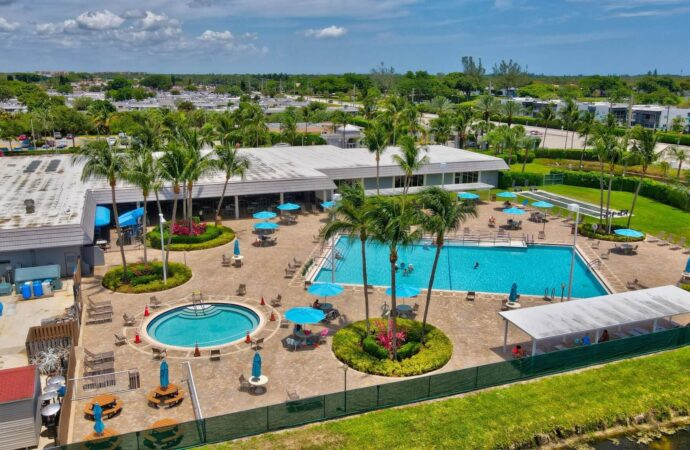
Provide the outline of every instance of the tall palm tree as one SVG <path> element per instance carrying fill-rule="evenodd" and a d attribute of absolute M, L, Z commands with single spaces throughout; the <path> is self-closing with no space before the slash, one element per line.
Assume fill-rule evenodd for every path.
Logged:
<path fill-rule="evenodd" d="M 570 132 L 574 125 L 575 118 L 576 118 L 578 113 L 577 106 L 572 99 L 568 99 L 564 108 L 559 111 L 559 115 L 564 126 L 566 131 L 566 137 L 564 149 L 567 149 L 568 145 L 568 137 Z M 574 130 L 573 132 L 573 140 L 574 138 Z"/>
<path fill-rule="evenodd" d="M 519 114 L 522 109 L 522 105 L 514 100 L 509 100 L 501 104 L 500 109 L 500 113 L 505 119 L 509 127 L 511 127 L 512 123 L 514 117 Z"/>
<path fill-rule="evenodd" d="M 297 129 L 297 118 L 296 111 L 294 107 L 288 107 L 284 113 L 281 120 L 280 129 L 284 139 L 291 145 L 293 145 L 296 139 Z"/>
<path fill-rule="evenodd" d="M 415 171 L 419 170 L 430 161 L 427 155 L 421 155 L 421 147 L 418 146 L 412 136 L 404 136 L 399 140 L 400 148 L 400 154 L 393 155 L 392 159 L 402 169 L 405 174 L 403 193 L 405 197 L 409 189 L 412 177 Z"/>
<path fill-rule="evenodd" d="M 379 114 L 379 117 L 382 123 L 386 126 L 389 133 L 389 141 L 392 145 L 396 145 L 398 137 L 401 134 L 404 122 L 404 112 L 408 107 L 408 103 L 405 98 L 397 95 L 392 95 L 385 98 L 383 103 L 383 107 Z"/>
<path fill-rule="evenodd" d="M 143 198 L 143 206 L 144 212 L 142 217 L 143 243 L 144 264 L 148 264 L 147 255 L 146 234 L 147 228 L 147 204 L 150 193 L 155 187 L 157 176 L 153 155 L 150 148 L 141 146 L 137 143 L 128 153 L 128 158 L 123 175 L 123 179 L 136 186 L 141 190 Z"/>
<path fill-rule="evenodd" d="M 88 143 L 81 147 L 72 159 L 73 163 L 83 163 L 81 178 L 84 181 L 92 179 L 102 178 L 106 179 L 111 189 L 111 198 L 123 268 L 123 280 L 127 280 L 129 276 L 127 269 L 127 264 L 124 249 L 124 241 L 119 221 L 119 216 L 116 199 L 116 189 L 117 182 L 122 176 L 125 171 L 126 165 L 126 160 L 125 156 L 114 149 L 104 140 L 97 140 Z"/>
<path fill-rule="evenodd" d="M 683 163 L 688 159 L 688 153 L 686 149 L 681 147 L 676 146 L 672 146 L 668 148 L 669 152 L 678 163 L 676 178 L 680 179 L 681 172 Z"/>
<path fill-rule="evenodd" d="M 327 240 L 332 238 L 342 233 L 347 234 L 352 238 L 359 237 L 361 245 L 362 271 L 362 276 L 364 289 L 365 315 L 367 334 L 370 330 L 369 309 L 368 282 L 366 256 L 366 245 L 370 230 L 370 224 L 366 212 L 368 203 L 363 186 L 358 183 L 353 186 L 342 185 L 341 190 L 342 199 L 339 201 L 332 214 L 332 219 L 324 227 L 321 231 L 321 235 Z"/>
<path fill-rule="evenodd" d="M 347 124 L 352 120 L 349 114 L 342 110 L 338 110 L 332 113 L 331 120 L 333 123 L 334 133 L 336 130 L 336 125 L 340 124 L 342 128 L 342 132 L 341 143 L 342 148 L 346 148 L 346 128 Z"/>
<path fill-rule="evenodd" d="M 526 169 L 526 166 L 529 156 L 530 149 L 535 150 L 538 143 L 537 138 L 530 136 L 526 136 L 522 135 L 520 139 L 520 146 L 524 148 L 525 152 L 522 167 L 522 173 L 525 173 Z"/>
<path fill-rule="evenodd" d="M 633 139 L 632 152 L 638 156 L 642 166 L 643 174 L 638 183 L 633 199 L 628 218 L 627 227 L 629 227 L 637 199 L 643 180 L 646 176 L 647 171 L 650 165 L 654 163 L 660 156 L 655 150 L 656 145 L 658 141 L 658 134 L 656 130 L 641 127 L 638 125 L 631 130 L 631 135 Z"/>
<path fill-rule="evenodd" d="M 448 140 L 450 140 L 452 133 L 452 119 L 449 113 L 444 112 L 444 113 L 439 114 L 439 116 L 431 121 L 431 127 L 430 131 L 434 134 L 434 142 L 443 145 L 447 145 Z"/>
<path fill-rule="evenodd" d="M 211 143 L 205 136 L 193 128 L 179 128 L 176 133 L 176 139 L 178 143 L 183 150 L 185 161 L 184 170 L 187 195 L 187 210 L 189 226 L 191 231 L 193 224 L 193 188 L 196 181 L 209 171 L 213 169 L 211 162 L 212 152 L 204 153 L 203 148 L 207 145 Z"/>
<path fill-rule="evenodd" d="M 476 217 L 477 213 L 474 206 L 466 207 L 459 203 L 456 196 L 439 187 L 428 187 L 419 195 L 419 221 L 424 231 L 430 234 L 435 243 L 436 250 L 429 280 L 423 317 L 421 342 L 423 343 L 433 287 L 440 254 L 445 241 L 445 234 L 456 229 L 470 216 Z"/>
<path fill-rule="evenodd" d="M 550 105 L 546 105 L 539 113 L 539 117 L 541 120 L 544 127 L 544 133 L 542 143 L 542 148 L 545 148 L 545 143 L 547 135 L 549 123 L 555 119 L 555 114 L 553 110 Z"/>
<path fill-rule="evenodd" d="M 609 180 L 607 197 L 606 208 L 607 228 L 608 226 L 607 232 L 610 233 L 611 231 L 610 206 L 611 194 L 615 168 L 623 156 L 623 149 L 627 147 L 627 140 L 619 138 L 612 134 L 610 138 L 612 143 L 608 147 L 606 157 L 606 161 L 608 164 L 608 172 Z"/>
<path fill-rule="evenodd" d="M 499 100 L 494 97 L 490 95 L 481 95 L 477 100 L 475 107 L 480 114 L 484 121 L 488 126 L 491 116 L 497 112 L 500 104 Z"/>
<path fill-rule="evenodd" d="M 414 229 L 416 215 L 412 213 L 413 209 L 406 205 L 405 200 L 398 197 L 377 197 L 372 199 L 370 207 L 365 210 L 365 218 L 369 224 L 369 234 L 372 239 L 387 246 L 389 251 L 389 257 L 391 284 L 391 319 L 390 324 L 392 335 L 392 349 L 391 356 L 394 361 L 397 357 L 397 322 L 396 269 L 399 247 L 409 245 L 419 240 L 422 228 Z"/>
<path fill-rule="evenodd" d="M 365 129 L 365 133 L 364 142 L 370 153 L 375 154 L 376 166 L 376 173 L 377 195 L 380 195 L 380 179 L 379 175 L 380 161 L 381 156 L 387 148 L 389 135 L 384 126 L 378 120 L 374 120 L 369 127 Z"/>
<path fill-rule="evenodd" d="M 454 128 L 457 136 L 458 144 L 458 148 L 463 148 L 469 132 L 469 128 L 472 123 L 473 115 L 472 106 L 459 106 L 452 118 Z"/>
<path fill-rule="evenodd" d="M 169 255 L 171 240 L 172 242 L 172 232 L 177 220 L 177 212 L 178 200 L 182 185 L 185 179 L 185 154 L 183 149 L 178 145 L 176 141 L 171 140 L 168 144 L 163 155 L 158 161 L 161 178 L 171 182 L 173 193 L 173 207 L 171 223 L 169 229 L 165 261 L 167 265 Z"/>
<path fill-rule="evenodd" d="M 596 117 L 594 113 L 588 110 L 584 110 L 579 114 L 578 123 L 578 131 L 584 136 L 582 150 L 580 158 L 580 162 L 579 167 L 581 170 L 583 167 L 583 161 L 587 146 L 588 138 L 594 127 Z"/>
<path fill-rule="evenodd" d="M 211 166 L 225 174 L 225 180 L 223 189 L 221 194 L 216 212 L 216 220 L 220 220 L 220 213 L 229 180 L 234 176 L 239 176 L 243 178 L 250 166 L 250 162 L 248 158 L 239 154 L 239 149 L 228 143 L 215 147 L 215 158 L 211 162 Z"/>

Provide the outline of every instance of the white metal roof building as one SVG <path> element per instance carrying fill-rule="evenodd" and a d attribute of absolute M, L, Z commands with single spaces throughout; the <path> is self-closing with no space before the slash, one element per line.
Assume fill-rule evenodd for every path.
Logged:
<path fill-rule="evenodd" d="M 655 288 L 625 292 L 602 296 L 502 312 L 499 313 L 505 321 L 504 353 L 506 349 L 509 322 L 531 336 L 533 344 L 532 353 L 535 354 L 538 342 L 551 338 L 577 335 L 647 322 L 651 322 L 652 330 L 656 330 L 659 320 L 690 312 L 690 293 L 678 287 L 669 285 Z"/>

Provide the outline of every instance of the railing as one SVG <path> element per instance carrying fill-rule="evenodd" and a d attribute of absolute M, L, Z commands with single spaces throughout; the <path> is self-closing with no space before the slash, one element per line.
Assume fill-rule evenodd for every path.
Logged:
<path fill-rule="evenodd" d="M 474 245 L 479 246 L 483 245 L 502 246 L 512 246 L 514 242 L 519 242 L 522 246 L 526 246 L 528 242 L 524 234 L 519 238 L 515 238 L 508 233 L 463 233 L 456 236 L 446 238 L 447 241 L 463 245 Z"/>
<path fill-rule="evenodd" d="M 649 334 L 563 350 L 530 357 L 435 374 L 282 403 L 178 424 L 176 448 L 183 448 L 224 441 L 380 409 L 459 394 L 595 365 L 684 346 L 690 344 L 690 328 L 683 327 Z M 119 436 L 122 448 L 144 448 L 148 446 L 146 440 L 151 431 L 138 431 Z M 76 443 L 60 447 L 66 450 L 82 449 L 84 444 Z"/>
<path fill-rule="evenodd" d="M 139 373 L 137 369 L 131 369 L 124 371 L 107 373 L 78 378 L 68 379 L 72 389 L 72 399 L 75 400 L 94 397 L 101 394 L 123 392 L 133 390 L 139 388 Z"/>

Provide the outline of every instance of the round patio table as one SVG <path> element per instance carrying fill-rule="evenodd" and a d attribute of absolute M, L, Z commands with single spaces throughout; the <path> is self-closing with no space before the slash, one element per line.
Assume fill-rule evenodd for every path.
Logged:
<path fill-rule="evenodd" d="M 334 308 L 332 303 L 320 303 L 319 305 L 319 309 L 326 312 Z"/>
<path fill-rule="evenodd" d="M 257 378 L 253 377 L 250 377 L 249 380 L 250 385 L 253 387 L 254 392 L 260 391 L 260 393 L 263 393 L 267 391 L 266 386 L 269 380 L 268 376 L 262 375 L 261 376 Z"/>
<path fill-rule="evenodd" d="M 397 311 L 402 312 L 409 312 L 413 309 L 411 305 L 403 304 L 401 304 L 396 306 Z"/>

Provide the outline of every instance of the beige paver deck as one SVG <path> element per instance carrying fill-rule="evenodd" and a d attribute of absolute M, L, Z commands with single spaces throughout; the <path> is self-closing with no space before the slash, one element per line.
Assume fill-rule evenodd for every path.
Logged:
<path fill-rule="evenodd" d="M 253 353 L 244 342 L 225 349 L 220 361 L 210 362 L 208 350 L 202 350 L 202 357 L 194 358 L 191 352 L 170 352 L 171 381 L 183 385 L 182 361 L 191 361 L 203 415 L 210 416 L 285 401 L 287 390 L 295 391 L 302 397 L 339 391 L 342 387 L 342 370 L 328 345 L 291 352 L 283 347 L 281 340 L 289 335 L 290 329 L 278 328 L 279 320 L 268 324 L 257 336 L 264 337 L 263 371 L 270 379 L 267 392 L 261 396 L 238 391 L 239 374 L 249 375 Z M 268 321 L 272 308 L 258 305 L 262 296 L 267 299 L 281 292 L 284 305 L 275 311 L 278 320 L 281 312 L 291 307 L 309 305 L 313 299 L 305 293 L 300 278 L 284 278 L 284 267 L 294 257 L 306 261 L 318 248 L 311 238 L 323 224 L 325 215 L 299 215 L 299 224 L 281 227 L 277 246 L 262 248 L 251 247 L 253 220 L 227 221 L 240 238 L 245 265 L 241 268 L 221 266 L 221 255 L 233 251 L 230 246 L 197 252 L 171 253 L 171 260 L 187 263 L 194 271 L 194 277 L 184 285 L 156 295 L 167 304 L 177 304 L 194 290 L 201 290 L 205 295 L 245 302 L 259 309 Z M 146 405 L 145 394 L 158 383 L 158 362 L 151 358 L 149 343 L 132 344 L 135 328 L 124 328 L 121 319 L 123 312 L 138 316 L 138 327 L 149 295 L 114 294 L 99 286 L 99 277 L 85 281 L 84 294 L 98 300 L 111 299 L 115 312 L 115 322 L 84 327 L 82 344 L 92 351 L 113 350 L 114 333 L 125 333 L 130 340 L 130 344 L 116 348 L 116 370 L 140 368 L 143 388 L 119 395 L 126 402 L 122 413 L 105 424 L 122 432 L 144 429 L 157 420 L 170 416 L 182 421 L 194 419 L 189 397 L 177 408 L 155 410 Z M 466 302 L 464 293 L 436 292 L 428 320 L 449 335 L 454 343 L 453 356 L 443 371 L 499 361 L 504 357 L 499 350 L 503 342 L 503 324 L 497 313 L 504 295 L 479 294 L 475 302 Z M 625 290 L 625 281 L 636 278 L 650 286 L 677 283 L 686 255 L 651 243 L 641 243 L 638 256 L 624 256 L 613 254 L 603 262 L 598 272 L 604 275 L 610 290 Z M 343 324 L 364 317 L 361 288 L 348 287 L 343 295 L 332 301 L 342 313 L 341 322 L 333 324 L 333 331 Z M 488 216 L 495 215 L 500 226 L 507 219 L 496 202 L 479 206 L 479 216 L 466 224 L 471 230 L 487 232 Z M 81 416 L 85 400 L 76 402 L 72 419 L 71 441 L 78 441 L 91 431 L 92 423 Z M 571 243 L 570 224 L 559 219 L 546 225 L 547 243 Z M 396 380 L 348 371 L 348 387 L 354 388 Z M 578 247 L 588 261 L 596 258 L 613 244 L 602 242 L 599 249 L 593 251 L 590 240 L 579 238 Z M 371 299 L 371 316 L 378 316 L 386 296 L 377 288 Z M 536 238 L 543 225 L 523 220 L 524 232 Z M 509 342 L 520 342 L 527 339 L 521 332 L 511 328 Z M 106 254 L 108 264 L 120 264 L 119 253 L 114 249 Z M 238 283 L 247 283 L 247 296 L 240 298 L 234 297 Z M 524 307 L 545 304 L 541 298 L 523 298 Z M 130 249 L 127 253 L 130 262 L 141 256 L 140 250 Z M 159 258 L 160 251 L 149 250 L 149 258 Z"/>

